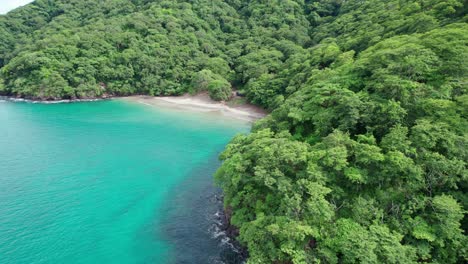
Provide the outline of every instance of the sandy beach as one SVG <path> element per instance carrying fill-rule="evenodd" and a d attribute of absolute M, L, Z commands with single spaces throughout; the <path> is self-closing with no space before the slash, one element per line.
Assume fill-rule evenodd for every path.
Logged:
<path fill-rule="evenodd" d="M 248 104 L 233 104 L 213 101 L 206 93 L 195 95 L 189 95 L 165 97 L 139 96 L 135 96 L 123 97 L 122 99 L 152 106 L 163 107 L 189 111 L 204 112 L 218 114 L 228 117 L 251 122 L 264 117 L 267 113 L 266 111 L 256 106 Z"/>

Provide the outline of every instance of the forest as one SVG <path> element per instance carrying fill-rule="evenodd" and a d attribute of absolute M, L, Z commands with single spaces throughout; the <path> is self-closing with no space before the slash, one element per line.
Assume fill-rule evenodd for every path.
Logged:
<path fill-rule="evenodd" d="M 233 89 L 252 103 L 263 107 L 271 113 L 254 124 L 251 134 L 236 136 L 220 156 L 223 164 L 215 176 L 216 183 L 223 189 L 225 208 L 233 214 L 229 222 L 239 230 L 238 240 L 248 251 L 248 263 L 467 263 L 468 195 L 468 34 L 467 3 L 463 0 L 187 0 L 170 1 L 155 0 L 38 0 L 0 17 L 0 95 L 42 100 L 93 98 L 139 94 L 152 95 L 177 95 L 207 91 L 214 100 L 228 100 Z"/>

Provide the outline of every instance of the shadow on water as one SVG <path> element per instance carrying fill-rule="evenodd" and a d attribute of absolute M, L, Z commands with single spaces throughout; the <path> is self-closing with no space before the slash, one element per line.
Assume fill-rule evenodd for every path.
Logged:
<path fill-rule="evenodd" d="M 168 263 L 180 264 L 191 263 L 214 263 L 237 264 L 244 263 L 244 259 L 241 255 L 239 250 L 226 235 L 223 229 L 223 217 L 222 194 L 220 189 L 214 186 L 213 179 L 213 175 L 220 164 L 217 154 L 202 164 L 193 169 L 184 182 L 175 188 L 169 195 L 167 199 L 167 203 L 162 209 L 166 217 L 159 223 L 157 228 L 173 247 L 172 254 Z"/>

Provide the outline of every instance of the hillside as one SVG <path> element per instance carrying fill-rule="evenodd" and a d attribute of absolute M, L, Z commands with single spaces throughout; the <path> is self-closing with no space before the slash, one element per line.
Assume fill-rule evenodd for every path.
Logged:
<path fill-rule="evenodd" d="M 233 86 L 251 102 L 270 110 L 272 114 L 255 124 L 252 134 L 235 137 L 220 157 L 225 162 L 214 177 L 224 191 L 226 208 L 232 212 L 231 224 L 239 229 L 239 241 L 249 249 L 249 263 L 463 263 L 467 261 L 468 157 L 468 31 L 466 2 L 461 0 L 326 0 L 312 1 L 298 0 L 250 1 L 228 0 L 157 1 L 141 0 L 37 0 L 31 4 L 0 17 L 0 94 L 45 100 L 139 94 L 158 95 L 178 95 L 205 90 L 216 100 L 227 100 Z"/>

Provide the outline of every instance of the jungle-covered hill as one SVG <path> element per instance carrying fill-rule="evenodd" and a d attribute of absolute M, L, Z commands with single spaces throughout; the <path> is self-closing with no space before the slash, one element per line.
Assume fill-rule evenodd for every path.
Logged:
<path fill-rule="evenodd" d="M 235 137 L 221 156 L 224 163 L 214 177 L 225 193 L 225 205 L 232 213 L 231 224 L 239 228 L 239 241 L 249 249 L 249 263 L 466 263 L 468 259 L 467 245 L 468 173 L 468 43 L 467 4 L 462 0 L 250 0 L 193 0 L 179 1 L 119 0 L 38 0 L 0 17 L 0 94 L 37 99 L 82 98 L 129 94 L 173 95 L 208 90 L 215 100 L 227 100 L 233 86 L 250 101 L 272 111 L 269 116 L 256 123 L 251 134 Z"/>

